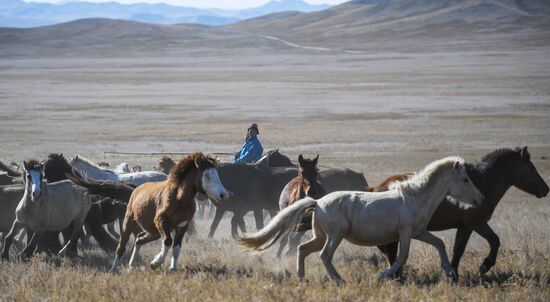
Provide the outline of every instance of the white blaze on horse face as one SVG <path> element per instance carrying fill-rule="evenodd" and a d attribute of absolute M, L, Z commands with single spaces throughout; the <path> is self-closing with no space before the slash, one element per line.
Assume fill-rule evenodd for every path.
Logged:
<path fill-rule="evenodd" d="M 462 163 L 455 171 L 449 187 L 449 196 L 453 199 L 468 206 L 472 206 L 475 207 L 482 204 L 484 197 L 471 180 L 466 171 Z"/>
<path fill-rule="evenodd" d="M 32 199 L 37 198 L 41 193 L 41 172 L 36 170 L 32 170 L 29 172 L 31 179 L 31 185 Z"/>
<path fill-rule="evenodd" d="M 226 189 L 220 180 L 218 172 L 215 168 L 207 168 L 203 173 L 201 181 L 202 182 L 202 186 L 207 195 L 211 198 L 218 202 L 228 198 L 231 194 Z"/>

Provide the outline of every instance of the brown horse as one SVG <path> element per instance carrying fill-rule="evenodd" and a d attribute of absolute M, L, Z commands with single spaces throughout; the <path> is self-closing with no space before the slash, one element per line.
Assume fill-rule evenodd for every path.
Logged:
<path fill-rule="evenodd" d="M 428 225 L 428 231 L 439 231 L 457 228 L 451 264 L 457 275 L 460 261 L 472 232 L 475 232 L 487 240 L 490 246 L 490 252 L 479 268 L 480 273 L 484 274 L 495 265 L 500 243 L 500 239 L 488 224 L 493 212 L 506 191 L 512 186 L 540 198 L 547 196 L 549 188 L 530 160 L 530 155 L 526 147 L 514 149 L 499 149 L 485 155 L 476 165 L 466 164 L 467 173 L 476 186 L 485 197 L 485 201 L 480 207 L 464 209 L 452 202 L 442 202 L 433 215 Z M 398 248 L 398 242 L 378 247 L 386 255 L 391 265 L 395 261 Z M 406 178 L 406 174 L 393 176 L 397 178 Z"/>
<path fill-rule="evenodd" d="M 279 206 L 281 210 L 291 205 L 297 201 L 302 199 L 307 196 L 317 199 L 323 197 L 326 193 L 318 179 L 319 178 L 319 174 L 317 166 L 319 155 L 318 155 L 312 160 L 306 159 L 305 160 L 301 153 L 298 158 L 298 175 L 287 184 L 281 193 L 279 201 Z M 295 252 L 300 240 L 304 233 L 303 231 L 311 229 L 311 213 L 303 217 L 297 228 L 298 233 L 294 234 L 289 233 L 281 238 L 279 248 L 277 253 L 277 257 L 280 257 L 284 248 L 289 240 L 290 238 L 289 248 L 286 254 L 288 256 Z"/>
<path fill-rule="evenodd" d="M 161 251 L 151 262 L 150 267 L 154 269 L 162 264 L 170 248 L 173 247 L 170 271 L 176 271 L 177 263 L 183 237 L 196 210 L 195 197 L 198 192 L 205 194 L 210 198 L 218 202 L 225 200 L 230 195 L 221 182 L 216 167 L 217 161 L 214 157 L 197 152 L 183 159 L 172 169 L 168 179 L 162 182 L 153 182 L 145 183 L 133 190 L 127 208 L 120 240 L 116 252 L 116 256 L 110 272 L 116 272 L 128 240 L 133 231 L 139 226 L 144 230 L 136 239 L 129 265 L 130 270 L 133 267 L 140 248 L 144 244 L 162 238 L 163 243 Z M 173 230 L 175 234 L 174 239 L 170 236 Z"/>

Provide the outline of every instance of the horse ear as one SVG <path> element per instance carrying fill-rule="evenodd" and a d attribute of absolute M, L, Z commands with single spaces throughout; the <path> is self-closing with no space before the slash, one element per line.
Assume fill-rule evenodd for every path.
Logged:
<path fill-rule="evenodd" d="M 454 170 L 458 171 L 460 168 L 460 161 L 456 161 L 453 166 Z"/>
<path fill-rule="evenodd" d="M 318 162 L 319 156 L 319 154 L 313 159 L 312 163 L 313 161 L 314 166 L 316 166 Z"/>
<path fill-rule="evenodd" d="M 298 161 L 300 165 L 302 165 L 304 160 L 304 159 L 302 155 L 303 154 L 299 154 Z"/>
<path fill-rule="evenodd" d="M 521 149 L 520 154 L 523 159 L 530 160 L 530 155 L 528 151 L 527 146 L 525 146 Z"/>

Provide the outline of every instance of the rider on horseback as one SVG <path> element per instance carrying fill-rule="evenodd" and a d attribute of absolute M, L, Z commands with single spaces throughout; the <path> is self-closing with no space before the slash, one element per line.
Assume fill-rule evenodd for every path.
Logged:
<path fill-rule="evenodd" d="M 263 152 L 263 148 L 257 136 L 259 133 L 258 125 L 256 123 L 252 123 L 247 130 L 247 135 L 244 143 L 239 152 L 235 153 L 234 163 L 253 163 L 257 161 L 261 158 Z"/>

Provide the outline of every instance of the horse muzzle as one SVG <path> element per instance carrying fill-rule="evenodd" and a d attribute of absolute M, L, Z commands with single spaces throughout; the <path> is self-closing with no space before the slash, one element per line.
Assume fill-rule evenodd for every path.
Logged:
<path fill-rule="evenodd" d="M 217 202 L 222 202 L 229 198 L 229 197 L 233 195 L 234 194 L 229 191 L 225 191 L 227 192 L 221 192 L 217 194 L 216 198 L 215 198 Z"/>

